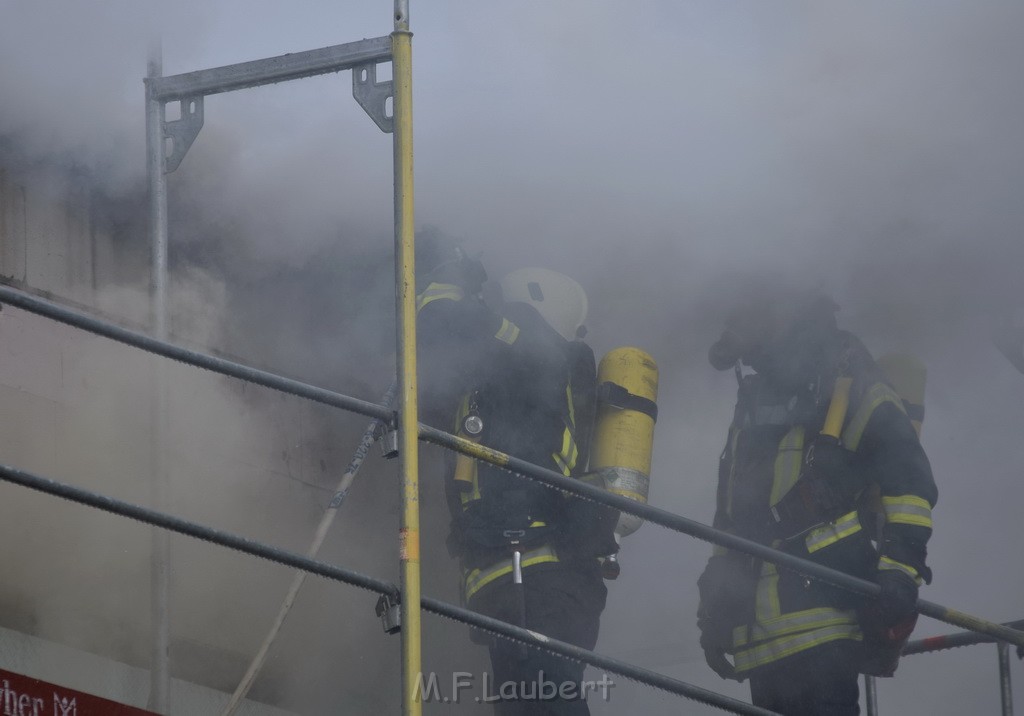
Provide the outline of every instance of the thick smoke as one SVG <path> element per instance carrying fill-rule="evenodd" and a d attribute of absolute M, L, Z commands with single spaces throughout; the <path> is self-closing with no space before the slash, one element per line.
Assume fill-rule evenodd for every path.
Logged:
<path fill-rule="evenodd" d="M 758 270 L 797 286 L 822 287 L 840 302 L 839 323 L 859 334 L 876 354 L 895 349 L 916 351 L 930 368 L 923 437 L 941 490 L 930 557 L 937 579 L 923 596 L 998 620 L 1020 618 L 1014 547 L 1019 541 L 1017 455 L 1024 379 L 993 350 L 988 333 L 1001 320 L 1021 317 L 1023 96 L 1016 74 L 1024 58 L 1017 35 L 1024 9 L 998 0 L 975 3 L 668 3 L 645 0 L 639 3 L 520 3 L 452 8 L 414 5 L 417 222 L 439 225 L 480 255 L 492 277 L 539 262 L 576 277 L 591 295 L 590 339 L 599 355 L 620 344 L 641 345 L 658 360 L 662 375 L 652 503 L 707 522 L 712 514 L 716 462 L 735 396 L 732 377 L 712 371 L 705 358 L 733 289 Z M 177 173 L 171 176 L 172 264 L 179 276 L 215 276 L 190 304 L 216 319 L 214 328 L 179 323 L 181 336 L 272 369 L 372 400 L 380 396 L 393 368 L 390 143 L 354 105 L 345 74 L 207 99 L 207 125 Z M 137 4 L 13 3 L 0 32 L 0 132 L 38 162 L 72 160 L 89 171 L 112 200 L 127 246 L 145 252 L 142 85 L 150 27 L 162 30 L 168 74 L 388 33 L 389 7 L 362 0 L 342 7 L 320 2 L 299 11 L 264 3 L 181 4 L 157 18 Z M 722 683 L 704 666 L 695 640 L 696 578 L 709 547 L 648 525 L 623 545 L 623 577 L 612 585 L 599 648 L 698 684 L 746 697 L 745 687 Z M 911 658 L 881 688 L 880 705 L 886 712 L 951 714 L 996 708 L 995 659 L 988 646 Z M 392 467 L 377 465 L 325 558 L 393 578 L 392 535 L 379 521 L 397 522 Z M 277 699 L 322 687 L 327 701 L 351 684 L 345 639 L 365 640 L 360 657 L 379 669 L 380 688 L 359 687 L 367 708 L 394 708 L 395 647 L 371 626 L 339 637 L 302 677 L 279 662 Z M 664 713 L 680 709 L 673 699 L 622 683 L 594 713 Z M 239 433 L 269 434 L 281 429 L 271 398 L 242 391 Z M 362 427 L 323 412 L 317 439 L 336 466 Z M 454 577 L 442 546 L 444 511 L 432 512 L 431 590 L 451 599 Z M 330 609 L 341 587 L 312 595 L 303 620 L 353 625 Z M 261 495 L 258 485 L 222 485 L 231 502 L 241 526 Z M 278 594 L 251 576 L 255 620 L 270 620 Z M 465 630 L 429 620 L 427 643 L 465 641 Z M 226 614 L 242 623 L 248 612 L 221 606 L 191 616 L 203 626 Z M 212 577 L 200 591 L 212 605 L 235 589 Z M 314 525 L 321 505 L 291 505 L 295 521 Z M 951 630 L 922 619 L 920 635 Z M 209 548 L 181 546 L 202 563 Z M 446 654 L 442 664 L 473 669 Z M 330 470 L 316 484 L 331 488 Z"/>

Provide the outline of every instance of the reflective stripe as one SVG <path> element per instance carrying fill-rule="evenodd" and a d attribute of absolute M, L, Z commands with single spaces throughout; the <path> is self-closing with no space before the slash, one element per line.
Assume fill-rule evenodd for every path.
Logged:
<path fill-rule="evenodd" d="M 841 440 L 844 446 L 851 451 L 856 451 L 860 440 L 874 411 L 883 403 L 892 402 L 900 411 L 905 413 L 902 399 L 893 389 L 882 383 L 874 383 L 866 392 L 860 402 L 853 416 L 842 433 Z"/>
<path fill-rule="evenodd" d="M 805 429 L 801 426 L 795 426 L 781 440 L 774 464 L 774 476 L 770 498 L 770 506 L 776 505 L 794 485 L 799 478 L 802 469 L 805 437 Z"/>
<path fill-rule="evenodd" d="M 571 390 L 571 384 L 566 385 L 566 412 L 562 415 L 566 426 L 563 433 L 562 443 L 560 451 L 551 455 L 563 474 L 568 477 L 576 465 L 579 455 L 578 447 L 574 437 L 575 421 L 574 403 Z"/>
<path fill-rule="evenodd" d="M 808 632 L 779 638 L 736 653 L 734 659 L 736 670 L 741 672 L 765 665 L 799 652 L 836 640 L 845 639 L 860 641 L 862 637 L 859 627 L 855 622 L 849 623 L 837 624 Z"/>
<path fill-rule="evenodd" d="M 513 323 L 502 317 L 502 322 L 499 329 L 495 334 L 495 338 L 510 345 L 514 343 L 520 334 L 520 329 Z"/>
<path fill-rule="evenodd" d="M 505 560 L 500 561 L 484 569 L 475 569 L 468 572 L 465 576 L 465 596 L 467 600 L 486 585 L 504 576 L 513 573 L 513 561 L 511 557 Z M 558 558 L 554 549 L 548 545 L 522 553 L 521 565 L 524 569 L 528 567 L 543 563 L 557 562 Z"/>
<path fill-rule="evenodd" d="M 765 562 L 762 567 L 761 575 L 756 588 L 755 616 L 758 622 L 764 622 L 778 618 L 781 614 L 778 592 L 779 575 L 775 564 Z"/>
<path fill-rule="evenodd" d="M 445 299 L 456 301 L 462 300 L 465 294 L 462 288 L 454 284 L 431 283 L 417 298 L 416 308 L 417 313 L 430 303 L 436 300 Z"/>
<path fill-rule="evenodd" d="M 836 521 L 825 526 L 813 529 L 805 538 L 805 542 L 808 552 L 812 553 L 830 545 L 861 530 L 861 524 L 856 510 L 839 517 Z"/>
<path fill-rule="evenodd" d="M 933 527 L 931 507 L 927 500 L 915 495 L 905 495 L 901 496 L 882 496 L 882 503 L 887 523 L 907 524 L 929 528 Z"/>
<path fill-rule="evenodd" d="M 551 455 L 565 476 L 570 476 L 578 458 L 578 449 L 572 433 L 570 429 L 566 427 L 563 433 L 562 447 L 559 453 L 554 453 Z"/>
<path fill-rule="evenodd" d="M 743 634 L 734 633 L 734 646 L 738 648 L 778 638 L 789 634 L 845 624 L 857 624 L 856 613 L 850 610 L 839 610 L 829 607 L 818 607 L 785 614 L 765 622 L 756 622 L 748 629 L 742 626 Z"/>
<path fill-rule="evenodd" d="M 880 558 L 877 567 L 880 570 L 892 570 L 902 572 L 916 581 L 920 587 L 923 582 L 916 569 L 911 566 L 902 563 L 883 555 Z"/>

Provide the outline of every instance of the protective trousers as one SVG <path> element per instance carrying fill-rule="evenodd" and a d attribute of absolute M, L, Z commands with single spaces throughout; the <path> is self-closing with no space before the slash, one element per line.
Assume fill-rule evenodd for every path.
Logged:
<path fill-rule="evenodd" d="M 843 640 L 828 643 L 796 654 L 751 672 L 750 683 L 753 704 L 776 712 L 785 716 L 860 716 L 857 666 L 861 652 L 860 643 Z"/>
<path fill-rule="evenodd" d="M 484 696 L 493 702 L 498 716 L 590 716 L 586 700 L 589 690 L 583 683 L 584 664 L 532 649 L 523 649 L 521 645 L 496 637 L 490 644 L 492 670 Z M 526 628 L 586 649 L 593 649 L 597 642 L 600 615 L 604 608 L 607 594 L 596 560 L 579 563 L 559 562 L 525 570 L 522 593 L 525 598 Z M 519 592 L 506 579 L 483 589 L 470 600 L 469 608 L 497 619 L 515 624 L 521 620 Z"/>

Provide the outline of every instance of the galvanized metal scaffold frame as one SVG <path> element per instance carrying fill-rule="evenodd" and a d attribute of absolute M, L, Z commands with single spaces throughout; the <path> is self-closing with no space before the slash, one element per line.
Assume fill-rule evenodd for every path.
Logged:
<path fill-rule="evenodd" d="M 382 131 L 393 134 L 395 254 L 397 332 L 398 431 L 401 463 L 402 515 L 400 530 L 403 714 L 418 716 L 423 708 L 414 693 L 421 667 L 418 442 L 418 414 L 416 377 L 415 296 L 411 56 L 408 0 L 394 0 L 394 31 L 387 36 L 166 77 L 162 75 L 162 52 L 158 46 L 152 52 L 145 83 L 146 97 L 147 157 L 150 197 L 152 331 L 157 341 L 167 340 L 168 231 L 167 174 L 176 170 L 203 127 L 205 96 L 351 69 L 354 98 Z M 153 530 L 152 579 L 153 664 L 149 708 L 165 715 L 169 710 L 169 602 L 170 546 L 166 530 Z M 161 438 L 166 412 L 166 381 L 162 362 L 154 374 L 154 433 L 152 499 L 157 510 L 165 507 L 166 469 Z M 390 61 L 393 66 L 393 79 L 378 83 L 376 65 Z M 181 116 L 167 120 L 167 105 L 178 102 Z"/>
<path fill-rule="evenodd" d="M 878 597 L 877 585 L 724 532 L 654 506 L 632 500 L 457 436 L 420 424 L 419 439 L 501 467 L 517 475 L 608 506 L 682 534 L 758 557 L 787 569 L 867 597 Z M 383 406 L 162 341 L 0 284 L 0 302 L 180 363 L 365 416 L 390 426 L 395 417 L 386 397 Z M 0 464 L 0 480 L 255 556 L 399 600 L 402 592 L 397 585 L 343 568 L 205 526 L 162 512 Z M 772 712 L 632 664 L 575 646 L 423 595 L 420 602 L 422 609 L 532 648 L 587 663 L 652 687 L 734 713 L 750 716 L 769 716 Z M 921 599 L 917 600 L 919 612 L 945 622 L 967 627 L 972 632 L 922 640 L 929 650 L 997 640 L 1024 647 L 1024 622 L 998 624 Z M 1008 655 L 1001 658 L 1001 670 L 1008 668 Z M 1010 681 L 1004 680 L 1004 695 Z M 913 642 L 904 653 L 912 653 Z"/>
<path fill-rule="evenodd" d="M 918 639 L 907 643 L 902 652 L 903 656 L 929 653 L 986 643 L 996 643 L 999 675 L 1000 707 L 1000 716 L 1013 716 L 1014 712 L 1010 665 L 1011 661 L 1009 644 L 995 639 L 990 636 L 968 631 Z M 874 677 L 866 675 L 864 679 L 865 687 L 867 716 L 879 716 L 879 711 L 877 696 L 877 685 Z M 1003 624 L 1008 628 L 1019 630 L 1024 629 L 1024 619 Z M 1018 647 L 1017 655 L 1024 659 L 1024 649 Z"/>
<path fill-rule="evenodd" d="M 747 554 L 864 597 L 878 598 L 878 585 L 736 536 L 644 503 L 640 503 L 418 422 L 416 350 L 411 65 L 411 38 L 408 0 L 394 0 L 394 30 L 389 36 L 172 76 L 164 77 L 159 48 L 152 55 L 146 80 L 147 158 L 150 187 L 152 258 L 152 335 L 142 335 L 0 285 L 0 302 L 130 345 L 160 356 L 373 418 L 397 429 L 403 506 L 399 534 L 400 584 L 396 585 L 178 518 L 164 512 L 165 464 L 160 444 L 165 402 L 164 366 L 158 364 L 155 372 L 153 509 L 142 507 L 0 464 L 1 480 L 154 525 L 152 594 L 154 639 L 150 710 L 169 714 L 168 616 L 169 554 L 167 529 L 398 599 L 401 611 L 402 667 L 402 705 L 405 716 L 421 716 L 423 700 L 416 694 L 421 667 L 420 619 L 422 609 L 567 658 L 580 660 L 668 692 L 737 713 L 766 716 L 770 711 L 421 595 L 420 568 L 418 444 L 419 439 L 502 468 L 555 489 L 593 501 L 697 539 Z M 344 70 L 353 71 L 353 95 L 381 130 L 393 133 L 397 372 L 397 409 L 364 401 L 167 343 L 168 234 L 167 175 L 176 169 L 203 127 L 205 96 Z M 952 635 L 945 646 L 998 640 L 1005 714 L 1009 708 L 1008 644 L 1024 647 L 1023 622 L 1002 625 L 919 598 L 917 605 L 920 614 L 971 630 L 972 636 Z M 378 83 L 376 65 L 391 61 L 394 79 Z M 180 102 L 181 116 L 168 122 L 165 108 L 172 102 Z M 386 109 L 391 98 L 393 114 Z"/>

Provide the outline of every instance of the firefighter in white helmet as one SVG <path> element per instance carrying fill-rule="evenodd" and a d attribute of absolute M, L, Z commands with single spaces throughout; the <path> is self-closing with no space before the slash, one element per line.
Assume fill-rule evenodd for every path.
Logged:
<path fill-rule="evenodd" d="M 439 406 L 450 411 L 448 429 L 496 449 L 570 477 L 583 477 L 593 421 L 596 370 L 593 351 L 582 340 L 587 309 L 586 294 L 575 280 L 546 268 L 513 271 L 500 282 L 505 301 L 500 313 L 484 306 L 478 284 L 465 285 L 457 262 L 441 262 L 442 273 L 425 280 L 419 297 L 418 330 L 421 355 L 434 372 L 421 375 L 426 400 L 452 394 L 452 385 L 460 376 L 458 401 Z M 570 496 L 491 465 L 458 456 L 445 480 L 453 519 L 448 548 L 463 564 L 463 597 L 470 609 L 588 649 L 594 648 L 607 593 L 598 559 L 618 549 L 613 535 L 619 512 Z M 527 689 L 540 689 L 539 679 L 566 686 L 550 701 L 503 699 L 496 704 L 498 714 L 589 714 L 582 685 L 583 665 L 501 639 L 488 640 L 492 663 L 492 683 L 532 684 Z M 437 415 L 436 405 L 423 407 Z M 448 384 L 437 390 L 438 378 Z"/>

